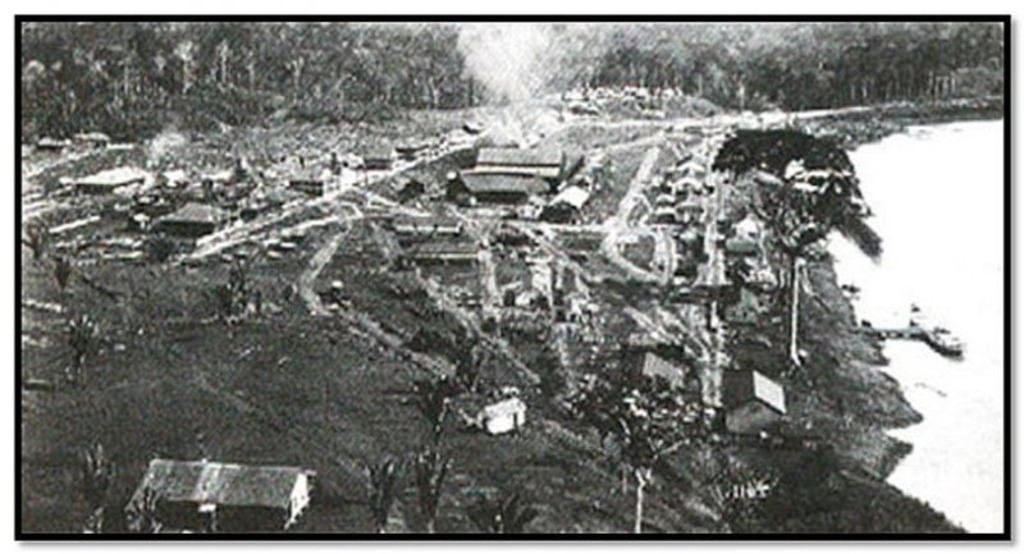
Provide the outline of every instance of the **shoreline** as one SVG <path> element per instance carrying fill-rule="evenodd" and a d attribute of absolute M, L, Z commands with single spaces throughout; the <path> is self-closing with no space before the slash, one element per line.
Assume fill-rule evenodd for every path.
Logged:
<path fill-rule="evenodd" d="M 955 105 L 882 107 L 868 114 L 858 113 L 850 117 L 828 117 L 817 123 L 838 133 L 847 151 L 851 151 L 863 145 L 875 143 L 894 135 L 904 133 L 911 127 L 946 124 L 962 121 L 996 120 L 1005 117 L 1001 99 L 989 99 Z M 903 429 L 923 423 L 924 416 L 908 399 L 904 391 L 905 385 L 887 371 L 890 361 L 884 354 L 884 340 L 860 335 L 857 340 L 871 344 L 871 355 L 858 357 L 856 361 L 866 363 L 870 369 L 895 385 L 895 390 L 879 393 L 898 411 L 904 411 L 903 416 L 884 423 L 881 428 L 885 433 L 884 453 L 878 459 L 876 469 L 879 478 L 885 483 L 899 464 L 914 451 L 915 444 L 889 435 L 888 431 Z M 826 302 L 834 307 L 841 306 L 838 310 L 855 329 L 859 320 L 853 300 L 841 291 L 835 269 L 833 254 L 831 250 L 819 269 L 827 274 L 827 286 L 821 287 L 822 282 L 815 283 L 815 292 L 825 294 L 828 298 Z M 833 340 L 843 342 L 847 340 L 844 336 L 846 329 L 837 329 Z M 936 510 L 952 527 L 959 528 L 944 514 Z M 921 502 L 918 498 L 900 490 L 902 496 Z M 866 198 L 869 206 L 872 199 Z"/>
<path fill-rule="evenodd" d="M 808 353 L 802 368 L 788 375 L 788 363 L 782 353 L 786 338 L 785 326 L 778 323 L 779 314 L 785 313 L 784 304 L 775 303 L 753 328 L 737 332 L 742 338 L 730 345 L 729 353 L 740 366 L 759 367 L 780 378 L 787 390 L 787 403 L 792 420 L 783 433 L 819 436 L 831 449 L 816 460 L 794 460 L 763 453 L 748 453 L 751 458 L 769 463 L 790 477 L 790 497 L 796 507 L 787 507 L 787 517 L 769 517 L 761 524 L 773 532 L 801 531 L 863 532 L 872 528 L 904 533 L 966 533 L 965 529 L 922 500 L 887 482 L 894 470 L 914 449 L 914 444 L 892 436 L 889 432 L 922 423 L 925 417 L 908 400 L 903 384 L 887 371 L 890 361 L 884 356 L 882 341 L 859 332 L 859 320 L 852 300 L 841 290 L 832 252 L 826 248 L 827 254 L 807 264 L 807 288 L 801 292 L 800 347 Z M 886 107 L 844 115 L 832 115 L 802 122 L 812 133 L 836 135 L 848 151 L 905 131 L 908 127 L 966 120 L 996 119 L 1002 116 L 1001 101 L 988 100 L 957 105 Z M 844 499 L 836 502 L 834 481 L 841 481 L 847 489 Z M 820 479 L 807 478 L 822 466 L 827 468 Z M 886 513 L 891 522 L 879 516 Z M 774 264 L 785 264 L 781 257 Z"/>

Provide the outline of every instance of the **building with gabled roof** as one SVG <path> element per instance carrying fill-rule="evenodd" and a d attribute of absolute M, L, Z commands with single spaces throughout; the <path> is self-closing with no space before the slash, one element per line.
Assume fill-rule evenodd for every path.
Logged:
<path fill-rule="evenodd" d="M 171 235 L 192 238 L 200 237 L 214 232 L 225 219 L 225 213 L 217 207 L 205 204 L 190 202 L 179 209 L 157 219 L 154 226 L 155 230 Z"/>
<path fill-rule="evenodd" d="M 250 465 L 205 461 L 181 461 L 158 458 L 150 461 L 146 472 L 125 509 L 129 516 L 143 504 L 149 494 L 155 501 L 156 518 L 165 529 L 192 531 L 236 531 L 249 532 L 283 530 L 295 524 L 310 502 L 311 481 L 316 472 L 298 467 Z"/>
<path fill-rule="evenodd" d="M 326 191 L 328 183 L 332 176 L 330 170 L 326 168 L 303 168 L 297 172 L 288 179 L 288 187 L 308 195 L 317 197 L 322 196 Z"/>
<path fill-rule="evenodd" d="M 541 178 L 530 175 L 515 175 L 473 171 L 463 172 L 448 183 L 448 193 L 450 197 L 456 197 L 460 195 L 468 195 L 482 202 L 505 203 L 521 203 L 527 201 L 530 196 L 550 193 L 551 185 Z"/>
<path fill-rule="evenodd" d="M 546 148 L 531 148 L 527 149 L 513 148 L 481 148 L 478 154 L 474 170 L 480 173 L 497 173 L 511 175 L 523 175 L 536 177 L 556 183 L 565 180 L 578 170 L 583 161 L 582 155 L 576 154 L 568 155 L 562 151 Z"/>
<path fill-rule="evenodd" d="M 431 216 L 423 217 L 404 215 L 397 215 L 392 221 L 392 226 L 396 233 L 403 235 L 418 235 L 422 236 L 441 235 L 457 236 L 463 232 L 464 226 L 462 220 L 454 217 Z"/>
<path fill-rule="evenodd" d="M 365 150 L 362 156 L 363 162 L 363 169 L 370 170 L 385 170 L 390 169 L 395 161 L 396 157 L 394 149 L 391 146 L 378 145 L 369 147 Z"/>
<path fill-rule="evenodd" d="M 479 257 L 480 248 L 475 242 L 467 240 L 434 240 L 436 241 L 418 242 L 407 245 L 402 254 L 403 259 L 407 262 L 423 264 L 475 263 Z"/>
<path fill-rule="evenodd" d="M 87 194 L 111 194 L 123 188 L 143 184 L 149 176 L 148 172 L 135 167 L 120 167 L 99 172 L 89 176 L 74 181 L 76 191 Z"/>
<path fill-rule="evenodd" d="M 787 410 L 784 387 L 757 371 L 749 370 L 742 371 L 726 371 L 723 375 L 723 403 L 726 410 L 726 426 L 730 432 L 742 434 L 760 433 L 786 415 Z"/>

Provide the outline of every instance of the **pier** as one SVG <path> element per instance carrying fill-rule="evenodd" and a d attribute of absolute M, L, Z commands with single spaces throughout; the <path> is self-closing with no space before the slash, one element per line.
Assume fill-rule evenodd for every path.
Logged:
<path fill-rule="evenodd" d="M 962 356 L 962 347 L 958 341 L 949 336 L 948 331 L 940 328 L 928 329 L 918 326 L 910 325 L 906 327 L 890 328 L 878 328 L 867 326 L 861 326 L 861 331 L 876 338 L 887 339 L 919 340 L 925 343 L 935 351 L 941 355 L 953 358 L 958 358 Z"/>

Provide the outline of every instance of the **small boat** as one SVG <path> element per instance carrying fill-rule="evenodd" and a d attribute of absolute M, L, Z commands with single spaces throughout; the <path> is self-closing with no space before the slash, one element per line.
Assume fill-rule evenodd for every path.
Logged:
<path fill-rule="evenodd" d="M 941 327 L 936 327 L 924 332 L 924 341 L 935 350 L 945 356 L 956 358 L 962 357 L 964 348 L 963 342 L 958 338 L 951 334 L 949 330 Z"/>
<path fill-rule="evenodd" d="M 953 358 L 962 358 L 964 350 L 964 343 L 947 329 L 943 327 L 931 324 L 919 306 L 912 304 L 909 326 L 920 330 L 923 341 L 939 354 Z"/>

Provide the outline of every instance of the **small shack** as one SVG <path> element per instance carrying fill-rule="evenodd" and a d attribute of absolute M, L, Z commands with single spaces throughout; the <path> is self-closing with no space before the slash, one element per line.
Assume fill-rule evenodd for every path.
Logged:
<path fill-rule="evenodd" d="M 205 461 L 181 461 L 157 458 L 151 461 L 146 472 L 125 509 L 129 517 L 133 516 L 148 494 L 156 499 L 156 518 L 166 530 L 201 532 L 240 532 L 279 531 L 292 527 L 309 504 L 311 483 L 316 472 L 298 467 L 274 466 L 256 466 Z"/>
<path fill-rule="evenodd" d="M 457 236 L 462 234 L 464 226 L 462 221 L 456 218 L 435 216 L 425 217 L 416 217 L 404 215 L 398 215 L 392 221 L 392 226 L 397 234 L 411 237 L 418 236 L 428 237 L 433 236 Z"/>
<path fill-rule="evenodd" d="M 760 244 L 754 239 L 743 237 L 733 237 L 725 240 L 725 252 L 729 255 L 737 257 L 748 257 L 760 255 Z"/>
<path fill-rule="evenodd" d="M 224 219 L 224 213 L 219 209 L 213 206 L 193 202 L 187 204 L 178 210 L 157 219 L 154 228 L 158 231 L 170 235 L 189 238 L 197 238 L 214 232 Z"/>
<path fill-rule="evenodd" d="M 303 193 L 310 196 L 318 197 L 323 196 L 327 189 L 327 183 L 331 176 L 330 170 L 325 168 L 319 169 L 311 168 L 301 170 L 288 179 L 289 188 Z"/>
<path fill-rule="evenodd" d="M 682 223 L 687 224 L 699 222 L 704 213 L 704 206 L 699 202 L 690 200 L 677 204 L 676 209 L 677 219 Z"/>
<path fill-rule="evenodd" d="M 363 168 L 367 170 L 387 170 L 391 168 L 395 160 L 395 152 L 391 147 L 383 146 L 375 146 L 367 149 L 363 155 Z"/>
<path fill-rule="evenodd" d="M 402 159 L 409 160 L 413 160 L 422 153 L 430 148 L 430 144 L 424 141 L 422 142 L 412 142 L 400 144 L 395 147 L 395 150 Z"/>
<path fill-rule="evenodd" d="M 71 146 L 71 141 L 66 139 L 62 140 L 49 137 L 43 137 L 36 141 L 35 146 L 37 150 L 44 151 L 60 151 Z"/>
<path fill-rule="evenodd" d="M 419 242 L 408 245 L 403 252 L 403 259 L 406 263 L 423 264 L 438 264 L 475 263 L 479 256 L 479 246 L 473 241 L 429 241 L 427 242 Z"/>
<path fill-rule="evenodd" d="M 731 433 L 746 434 L 754 434 L 765 430 L 786 415 L 787 411 L 784 391 L 783 387 L 758 371 L 745 370 L 743 371 L 726 371 L 723 376 L 724 405 L 726 410 L 726 427 Z"/>
<path fill-rule="evenodd" d="M 634 377 L 641 376 L 656 379 L 664 379 L 673 388 L 686 391 L 688 373 L 683 366 L 672 361 L 660 353 L 655 351 L 656 346 L 629 345 L 624 349 L 622 356 L 623 367 Z"/>
<path fill-rule="evenodd" d="M 578 186 L 569 186 L 564 189 L 555 196 L 542 211 L 540 218 L 545 221 L 560 223 L 573 223 L 578 217 L 580 212 L 590 196 L 590 192 L 585 188 Z"/>
<path fill-rule="evenodd" d="M 462 173 L 448 182 L 448 197 L 455 198 L 467 195 L 481 202 L 494 203 L 524 203 L 533 195 L 539 195 L 549 193 L 552 186 L 546 181 L 538 177 L 530 175 L 514 175 L 484 172 L 479 172 L 474 170 Z"/>
<path fill-rule="evenodd" d="M 484 407 L 478 416 L 484 430 L 491 435 L 503 434 L 519 430 L 526 423 L 526 404 L 519 397 L 512 397 Z"/>
<path fill-rule="evenodd" d="M 142 185 L 150 175 L 143 170 L 133 167 L 123 167 L 103 171 L 74 181 L 75 191 L 86 194 L 111 194 L 125 187 Z"/>
<path fill-rule="evenodd" d="M 90 148 L 105 148 L 110 144 L 111 140 L 109 136 L 104 133 L 98 132 L 87 132 L 74 135 L 73 139 L 76 144 Z"/>

